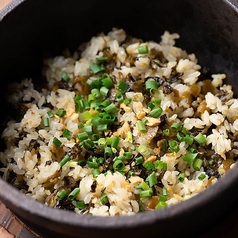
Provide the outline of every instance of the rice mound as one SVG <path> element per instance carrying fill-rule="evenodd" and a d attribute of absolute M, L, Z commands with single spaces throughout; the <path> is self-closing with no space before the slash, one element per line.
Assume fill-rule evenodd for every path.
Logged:
<path fill-rule="evenodd" d="M 161 42 L 145 41 L 127 35 L 123 29 L 113 28 L 107 35 L 103 33 L 92 37 L 90 41 L 81 45 L 72 55 L 67 50 L 60 56 L 45 59 L 43 73 L 48 85 L 37 90 L 32 80 L 27 78 L 14 85 L 14 92 L 8 98 L 9 102 L 21 109 L 20 119 L 11 119 L 2 134 L 7 148 L 0 153 L 1 171 L 2 177 L 26 195 L 51 207 L 70 210 L 80 213 L 102 216 L 131 215 L 139 212 L 157 210 L 183 201 L 201 192 L 220 178 L 234 165 L 238 152 L 237 132 L 238 128 L 238 100 L 233 97 L 232 86 L 224 84 L 225 74 L 212 74 L 210 78 L 204 78 L 201 67 L 194 54 L 189 54 L 184 50 L 175 46 L 175 41 L 180 37 L 177 33 L 172 34 L 167 31 L 161 36 Z"/>

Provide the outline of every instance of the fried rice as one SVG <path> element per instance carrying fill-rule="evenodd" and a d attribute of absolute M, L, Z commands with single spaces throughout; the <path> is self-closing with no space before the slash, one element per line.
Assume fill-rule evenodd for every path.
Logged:
<path fill-rule="evenodd" d="M 9 120 L 2 134 L 6 149 L 0 153 L 0 172 L 3 178 L 27 196 L 54 208 L 70 210 L 79 213 L 103 216 L 130 215 L 164 208 L 184 201 L 194 196 L 216 182 L 234 165 L 238 152 L 237 132 L 238 128 L 238 102 L 230 85 L 225 84 L 226 75 L 222 73 L 203 75 L 196 56 L 176 46 L 177 33 L 164 32 L 159 43 L 152 41 L 145 41 L 129 35 L 122 29 L 113 28 L 110 32 L 98 34 L 82 45 L 73 54 L 66 50 L 59 56 L 45 59 L 42 74 L 48 83 L 40 88 L 33 83 L 33 79 L 27 78 L 9 87 L 8 101 L 17 112 L 17 117 Z"/>

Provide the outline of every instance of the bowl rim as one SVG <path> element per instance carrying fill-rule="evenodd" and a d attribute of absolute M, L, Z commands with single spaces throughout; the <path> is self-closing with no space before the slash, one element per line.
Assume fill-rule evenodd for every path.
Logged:
<path fill-rule="evenodd" d="M 214 184 L 213 184 L 203 191 L 191 198 L 185 201 L 160 210 L 140 213 L 133 215 L 134 219 L 131 219 L 131 216 L 118 216 L 110 217 L 90 216 L 53 208 L 49 207 L 26 196 L 6 182 L 0 176 L 0 198 L 13 212 L 17 211 L 11 206 L 13 204 L 17 209 L 21 209 L 29 214 L 36 215 L 46 220 L 56 222 L 60 224 L 65 224 L 89 228 L 93 228 L 104 229 L 119 229 L 123 226 L 123 229 L 130 228 L 137 226 L 145 226 L 159 221 L 163 221 L 174 218 L 180 214 L 187 214 L 195 210 L 202 208 L 208 201 L 215 202 L 217 197 L 232 189 L 233 185 L 233 182 L 238 180 L 238 166 L 237 162 L 231 170 L 230 170 Z M 12 0 L 9 4 L 0 11 L 0 23 L 16 8 L 21 4 L 31 0 Z M 233 8 L 238 13 L 238 3 L 233 0 L 223 0 Z"/>

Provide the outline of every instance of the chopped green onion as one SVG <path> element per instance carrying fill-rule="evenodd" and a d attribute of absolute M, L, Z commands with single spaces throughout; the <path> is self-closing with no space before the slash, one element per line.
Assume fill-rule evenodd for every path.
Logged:
<path fill-rule="evenodd" d="M 42 119 L 44 120 L 43 121 L 44 127 L 49 127 L 49 118 L 47 117 Z"/>
<path fill-rule="evenodd" d="M 186 135 L 183 139 L 186 144 L 191 145 L 192 145 L 194 140 L 193 139 L 193 138 L 188 135 Z"/>
<path fill-rule="evenodd" d="M 112 148 L 117 148 L 120 141 L 120 137 L 116 136 L 114 137 L 113 138 L 111 145 Z"/>
<path fill-rule="evenodd" d="M 64 71 L 61 72 L 61 77 L 64 81 L 68 83 L 70 80 L 70 76 L 69 78 L 68 74 Z"/>
<path fill-rule="evenodd" d="M 65 196 L 66 198 L 68 194 L 66 190 L 64 189 L 60 190 L 57 194 L 57 197 L 61 200 L 65 198 Z"/>
<path fill-rule="evenodd" d="M 134 176 L 135 174 L 136 173 L 132 171 L 128 171 L 128 175 L 130 176 Z"/>
<path fill-rule="evenodd" d="M 140 185 L 141 189 L 146 190 L 148 190 L 150 188 L 148 184 L 144 181 L 142 181 Z"/>
<path fill-rule="evenodd" d="M 149 106 L 151 110 L 155 108 L 160 106 L 161 104 L 161 100 L 153 100 L 148 103 L 148 108 Z"/>
<path fill-rule="evenodd" d="M 117 109 L 116 105 L 113 103 L 110 104 L 106 107 L 103 109 L 108 113 L 112 113 L 116 111 Z"/>
<path fill-rule="evenodd" d="M 163 151 L 166 151 L 167 149 L 167 141 L 168 140 L 164 139 L 162 141 L 162 147 Z"/>
<path fill-rule="evenodd" d="M 151 91 L 149 92 L 152 93 L 152 90 L 157 90 L 158 88 L 158 83 L 156 81 L 152 80 L 147 80 L 145 83 L 146 90 L 147 90 Z"/>
<path fill-rule="evenodd" d="M 129 105 L 132 101 L 132 99 L 130 98 L 125 98 L 127 99 L 123 99 L 125 100 L 123 101 L 125 105 Z"/>
<path fill-rule="evenodd" d="M 128 88 L 128 84 L 124 81 L 119 81 L 118 85 L 118 89 L 120 89 L 123 93 L 126 92 L 127 88 Z"/>
<path fill-rule="evenodd" d="M 85 140 L 88 139 L 88 133 L 86 132 L 81 132 L 83 133 L 79 133 L 77 136 L 80 142 Z"/>
<path fill-rule="evenodd" d="M 74 200 L 77 195 L 79 194 L 80 190 L 80 188 L 74 188 L 73 192 L 72 190 L 71 192 L 68 196 L 69 201 L 70 200 Z"/>
<path fill-rule="evenodd" d="M 198 134 L 198 135 L 194 137 L 195 142 L 196 141 L 201 145 L 203 145 L 207 143 L 207 140 L 205 136 L 201 133 Z"/>
<path fill-rule="evenodd" d="M 86 150 L 88 150 L 94 147 L 94 142 L 92 140 L 88 139 L 85 140 L 81 142 L 83 146 Z"/>
<path fill-rule="evenodd" d="M 106 97 L 108 95 L 109 89 L 104 86 L 103 85 L 100 89 L 100 94 Z"/>
<path fill-rule="evenodd" d="M 96 60 L 100 62 L 103 61 L 107 61 L 108 59 L 108 57 L 97 57 Z"/>
<path fill-rule="evenodd" d="M 123 172 L 125 167 L 124 163 L 123 162 L 123 161 L 118 159 L 118 160 L 115 161 L 113 165 L 113 169 L 116 171 Z"/>
<path fill-rule="evenodd" d="M 155 172 L 153 172 L 146 178 L 146 182 L 148 182 L 150 187 L 155 186 L 153 185 L 157 184 L 157 178 Z"/>
<path fill-rule="evenodd" d="M 63 143 L 57 138 L 55 136 L 53 139 L 53 143 L 58 147 Z"/>
<path fill-rule="evenodd" d="M 67 166 L 69 166 L 71 168 L 75 168 L 78 164 L 78 162 L 76 161 L 68 161 Z"/>
<path fill-rule="evenodd" d="M 84 164 L 85 160 L 83 159 L 79 160 L 78 159 L 77 164 L 80 165 Z"/>
<path fill-rule="evenodd" d="M 135 158 L 136 164 L 137 165 L 141 164 L 145 161 L 144 160 L 142 156 Z"/>
<path fill-rule="evenodd" d="M 50 109 L 47 113 L 49 117 L 49 118 L 53 118 L 54 116 L 53 112 L 52 112 Z"/>
<path fill-rule="evenodd" d="M 184 156 L 183 159 L 185 162 L 190 163 L 195 159 L 198 154 L 199 153 L 192 153 L 190 152 Z"/>
<path fill-rule="evenodd" d="M 196 158 L 195 158 L 193 162 L 193 165 L 192 165 L 194 169 L 198 171 L 199 169 L 200 171 L 201 166 L 202 168 L 203 160 L 202 159 Z"/>
<path fill-rule="evenodd" d="M 149 156 L 151 152 L 150 153 L 150 149 L 146 146 L 144 145 L 140 145 L 139 147 L 138 145 L 138 151 L 142 156 L 147 157 Z"/>
<path fill-rule="evenodd" d="M 85 208 L 86 206 L 85 202 L 83 201 L 85 200 L 78 200 L 80 201 L 76 201 L 76 207 L 81 210 Z"/>
<path fill-rule="evenodd" d="M 106 146 L 104 150 L 104 154 L 107 158 L 108 157 L 112 156 L 113 153 L 111 148 L 107 146 L 107 148 Z"/>
<path fill-rule="evenodd" d="M 92 115 L 89 111 L 85 111 L 81 113 L 81 118 L 82 116 L 83 121 L 87 121 L 92 119 Z"/>
<path fill-rule="evenodd" d="M 117 92 L 116 94 L 116 98 L 118 103 L 122 103 L 124 99 L 122 92 Z"/>
<path fill-rule="evenodd" d="M 143 165 L 146 169 L 147 170 L 154 170 L 155 169 L 154 164 L 150 161 L 146 161 Z"/>
<path fill-rule="evenodd" d="M 98 141 L 100 137 L 100 135 L 98 134 L 92 134 L 91 136 L 91 140 L 94 141 Z"/>
<path fill-rule="evenodd" d="M 166 188 L 163 188 L 162 190 L 162 194 L 165 196 L 169 195 L 168 194 L 168 192 Z"/>
<path fill-rule="evenodd" d="M 92 170 L 92 174 L 95 179 L 100 173 L 101 173 L 99 169 L 100 168 L 95 168 Z"/>
<path fill-rule="evenodd" d="M 182 125 L 179 123 L 175 122 L 171 125 L 171 129 L 172 127 L 173 129 L 178 130 L 182 128 Z"/>
<path fill-rule="evenodd" d="M 90 62 L 90 70 L 95 74 L 100 73 L 98 72 L 102 72 L 106 69 L 105 68 L 103 65 L 99 65 L 93 62 Z"/>
<path fill-rule="evenodd" d="M 133 155 L 132 152 L 127 151 L 129 152 L 124 152 L 123 157 L 124 155 L 126 160 L 127 160 L 131 158 L 132 158 Z"/>
<path fill-rule="evenodd" d="M 171 151 L 174 152 L 178 152 L 179 150 L 179 145 L 177 141 L 173 140 L 169 141 L 169 146 Z"/>
<path fill-rule="evenodd" d="M 66 129 L 64 129 L 63 133 L 63 137 L 67 138 L 69 141 L 72 135 L 72 132 L 70 130 Z"/>
<path fill-rule="evenodd" d="M 93 133 L 93 129 L 92 125 L 84 125 L 84 133 L 85 131 L 88 135 L 92 135 Z"/>
<path fill-rule="evenodd" d="M 185 177 L 186 177 L 185 173 L 180 173 L 178 177 L 179 182 L 182 182 L 180 183 L 184 182 Z"/>
<path fill-rule="evenodd" d="M 209 161 L 208 159 L 208 164 L 211 165 L 214 163 L 214 160 L 210 159 Z"/>
<path fill-rule="evenodd" d="M 100 138 L 98 141 L 98 145 L 100 149 L 104 149 L 106 147 L 107 143 L 105 138 Z"/>
<path fill-rule="evenodd" d="M 109 89 L 113 87 L 114 85 L 114 84 L 111 78 L 109 76 L 107 77 L 102 79 L 102 82 L 103 86 L 104 86 Z"/>
<path fill-rule="evenodd" d="M 97 126 L 97 131 L 99 132 L 106 131 L 108 129 L 108 125 L 106 124 L 101 124 Z"/>
<path fill-rule="evenodd" d="M 64 117 L 66 115 L 66 111 L 63 109 L 58 109 L 55 114 L 59 116 L 60 117 Z"/>
<path fill-rule="evenodd" d="M 91 91 L 91 93 L 95 99 L 97 99 L 101 97 L 100 90 L 96 88 L 93 88 Z"/>
<path fill-rule="evenodd" d="M 138 53 L 141 54 L 147 54 L 149 52 L 148 47 L 147 45 L 140 45 L 138 48 Z"/>
<path fill-rule="evenodd" d="M 161 209 L 167 207 L 168 205 L 166 202 L 162 201 L 160 201 L 155 208 L 156 209 Z"/>
<path fill-rule="evenodd" d="M 103 206 L 104 205 L 108 203 L 108 198 L 106 193 L 102 193 L 100 196 L 100 200 Z"/>
<path fill-rule="evenodd" d="M 167 169 L 167 163 L 163 161 L 159 160 L 156 160 L 154 163 L 155 168 L 158 170 L 162 171 L 166 171 Z"/>
<path fill-rule="evenodd" d="M 143 198 L 150 197 L 154 194 L 153 193 L 152 189 L 150 189 L 146 190 L 140 191 L 140 198 Z"/>
<path fill-rule="evenodd" d="M 169 136 L 170 134 L 170 130 L 168 128 L 163 130 L 163 134 L 166 136 Z"/>
<path fill-rule="evenodd" d="M 127 138 L 128 142 L 132 143 L 133 142 L 133 138 L 132 133 L 130 130 L 128 133 L 127 131 Z"/>
<path fill-rule="evenodd" d="M 139 210 L 140 212 L 144 212 L 145 210 L 143 206 L 143 205 L 142 201 L 139 201 Z"/>
<path fill-rule="evenodd" d="M 139 120 L 138 119 L 137 124 L 138 128 L 141 133 L 146 133 L 147 131 L 147 129 L 143 121 Z"/>
<path fill-rule="evenodd" d="M 61 167 L 65 165 L 70 159 L 70 157 L 67 153 L 63 158 L 59 163 L 59 164 Z"/>
<path fill-rule="evenodd" d="M 166 202 L 167 198 L 167 196 L 165 195 L 159 195 L 159 198 L 160 202 Z"/>
<path fill-rule="evenodd" d="M 198 177 L 199 180 L 202 180 L 207 176 L 203 173 L 201 173 Z"/>
<path fill-rule="evenodd" d="M 148 114 L 151 116 L 155 118 L 157 118 L 161 115 L 163 111 L 161 107 L 157 107 L 153 109 L 152 109 L 150 113 Z"/>

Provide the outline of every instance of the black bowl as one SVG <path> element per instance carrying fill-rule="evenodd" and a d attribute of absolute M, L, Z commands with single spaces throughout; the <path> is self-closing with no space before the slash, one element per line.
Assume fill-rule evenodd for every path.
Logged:
<path fill-rule="evenodd" d="M 226 82 L 233 85 L 234 91 L 238 92 L 237 76 L 238 70 L 237 62 L 238 56 L 238 12 L 236 0 L 219 0 L 209 1 L 205 0 L 195 1 L 191 0 L 129 1 L 123 0 L 119 1 L 93 0 L 82 1 L 74 0 L 13 0 L 11 4 L 0 13 L 0 86 L 1 108 L 5 106 L 4 92 L 8 83 L 30 77 L 39 81 L 44 55 L 53 56 L 59 54 L 66 47 L 73 51 L 81 43 L 87 41 L 94 35 L 102 31 L 106 33 L 114 27 L 124 28 L 128 34 L 147 40 L 160 41 L 161 34 L 166 30 L 181 34 L 176 44 L 191 53 L 195 53 L 199 61 L 207 73 L 226 73 L 227 77 Z M 109 237 L 113 236 L 134 237 L 151 237 L 157 235 L 168 237 L 192 235 L 192 237 L 199 236 L 209 228 L 214 225 L 234 208 L 238 200 L 238 169 L 237 164 L 230 171 L 215 184 L 189 200 L 162 210 L 128 216 L 112 217 L 98 217 L 86 215 L 79 215 L 72 212 L 50 208 L 25 196 L 0 178 L 0 199 L 26 224 L 32 229 L 44 237 Z M 0 115 L 1 131 L 5 121 L 5 114 L 9 113 L 7 108 Z"/>

